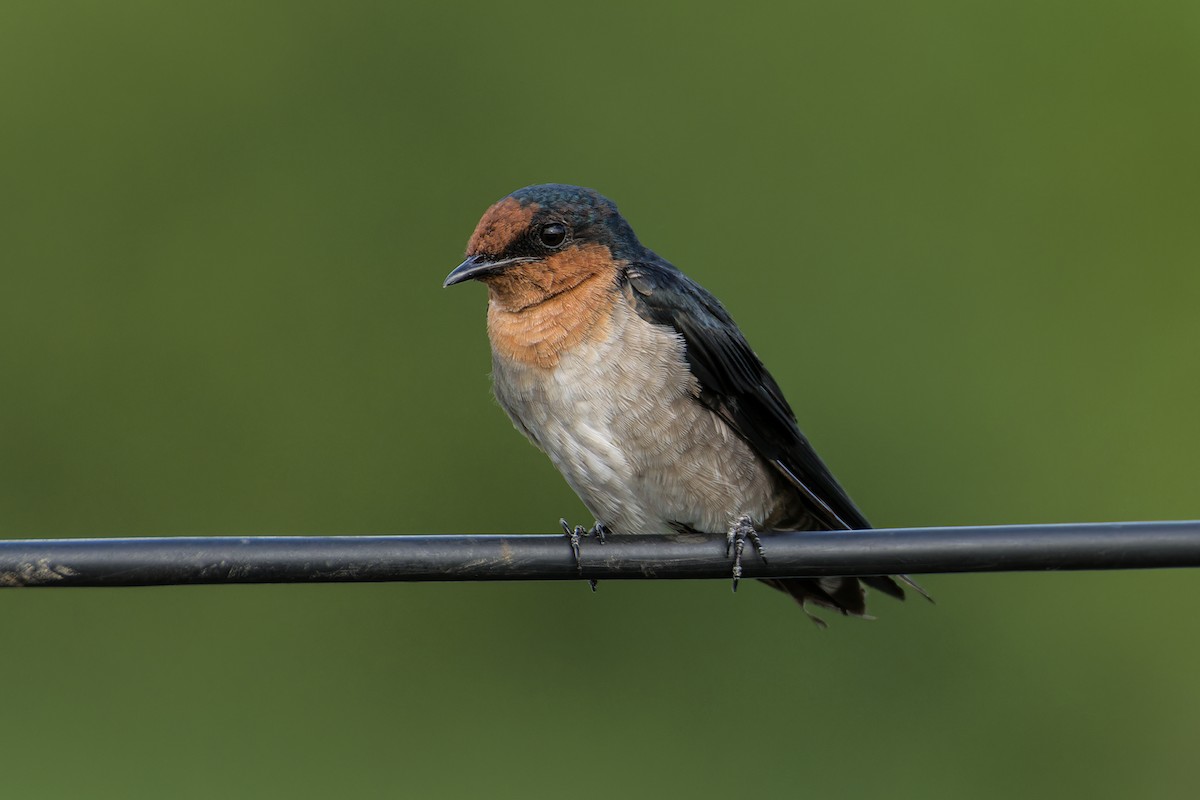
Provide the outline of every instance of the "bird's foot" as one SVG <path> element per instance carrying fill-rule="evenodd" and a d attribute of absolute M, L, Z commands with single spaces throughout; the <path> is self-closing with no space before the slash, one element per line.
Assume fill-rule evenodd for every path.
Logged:
<path fill-rule="evenodd" d="M 734 560 L 732 572 L 732 590 L 736 592 L 743 572 L 742 563 L 742 556 L 747 538 L 763 562 L 768 563 L 760 535 L 753 525 L 751 518 L 747 515 L 742 515 L 735 520 L 727 534 L 727 548 L 726 555 L 729 556 L 732 550 Z"/>
<path fill-rule="evenodd" d="M 580 525 L 572 526 L 564 519 L 560 519 L 560 523 L 569 542 L 579 574 L 582 575 L 582 566 L 580 552 L 580 543 L 583 538 L 593 536 L 602 544 L 606 543 L 607 530 L 602 522 L 596 521 L 590 530 Z M 597 583 L 596 579 L 587 579 L 593 592 L 597 590 Z"/>

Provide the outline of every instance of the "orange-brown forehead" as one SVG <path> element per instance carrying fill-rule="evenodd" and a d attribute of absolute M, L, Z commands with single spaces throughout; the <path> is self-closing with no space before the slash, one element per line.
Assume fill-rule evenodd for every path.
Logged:
<path fill-rule="evenodd" d="M 486 254 L 496 255 L 505 252 L 515 239 L 526 231 L 539 207 L 535 204 L 522 205 L 518 200 L 508 197 L 494 204 L 482 217 L 469 241 L 467 248 L 467 255 Z"/>

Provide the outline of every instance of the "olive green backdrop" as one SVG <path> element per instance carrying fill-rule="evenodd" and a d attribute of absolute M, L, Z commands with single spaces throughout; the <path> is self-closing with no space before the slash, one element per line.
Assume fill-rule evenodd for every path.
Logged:
<path fill-rule="evenodd" d="M 616 199 L 645 241 L 721 296 L 786 391 L 818 449 L 877 525 L 1199 518 L 1200 13 L 1195 3 L 815 3 L 766 5 L 528 4 L 6 2 L 0 17 L 0 536 L 554 531 L 559 517 L 591 521 L 549 463 L 517 434 L 490 398 L 482 287 L 439 288 L 486 206 L 517 187 L 546 180 L 590 185 Z M 725 582 L 568 584 L 311 586 L 17 591 L 0 593 L 0 765 L 6 797 L 732 797 L 1194 797 L 1200 709 L 1199 573 L 931 576 L 937 606 L 875 598 L 876 622 L 836 619 L 823 634 L 783 597 L 751 584 L 734 597 Z"/>

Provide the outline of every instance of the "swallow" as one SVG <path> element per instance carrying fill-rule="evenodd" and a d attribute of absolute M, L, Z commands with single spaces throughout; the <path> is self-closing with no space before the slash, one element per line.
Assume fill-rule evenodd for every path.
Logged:
<path fill-rule="evenodd" d="M 446 277 L 444 287 L 477 280 L 488 289 L 487 330 L 491 346 L 494 394 L 518 430 L 548 456 L 597 521 L 591 534 L 723 533 L 733 554 L 734 590 L 742 571 L 742 552 L 747 539 L 764 559 L 761 533 L 785 530 L 844 530 L 871 527 L 802 434 L 790 405 L 727 311 L 713 295 L 641 243 L 614 203 L 591 189 L 558 183 L 525 187 L 496 202 L 485 213 L 469 239 L 465 260 Z M 825 624 L 809 611 L 810 604 L 853 616 L 866 616 L 865 586 L 902 600 L 905 592 L 892 576 L 766 579 L 762 582 L 791 596 L 820 626 Z M 563 523 L 578 561 L 579 538 L 587 532 Z M 896 577 L 923 593 L 907 576 Z"/>

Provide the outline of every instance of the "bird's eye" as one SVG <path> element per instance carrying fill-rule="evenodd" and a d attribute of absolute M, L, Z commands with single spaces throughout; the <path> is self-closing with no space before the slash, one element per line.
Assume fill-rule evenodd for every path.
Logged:
<path fill-rule="evenodd" d="M 545 247 L 553 249 L 559 247 L 566 241 L 567 235 L 567 230 L 564 224 L 555 222 L 544 225 L 540 230 L 538 236 L 540 241 Z"/>

